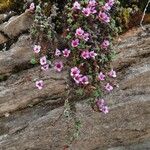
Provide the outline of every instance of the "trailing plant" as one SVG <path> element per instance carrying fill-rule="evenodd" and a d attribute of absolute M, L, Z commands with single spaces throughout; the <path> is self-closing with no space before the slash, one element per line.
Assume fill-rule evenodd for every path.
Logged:
<path fill-rule="evenodd" d="M 91 96 L 93 99 L 92 105 L 96 103 L 98 107 L 99 111 L 106 113 L 108 112 L 108 108 L 102 98 L 105 94 L 111 92 L 117 85 L 114 80 L 116 77 L 116 72 L 109 65 L 110 61 L 114 58 L 115 54 L 113 47 L 112 41 L 114 36 L 117 35 L 118 31 L 115 21 L 113 17 L 115 9 L 115 2 L 112 0 L 105 1 L 87 0 L 81 0 L 80 2 L 76 1 L 69 1 L 65 7 L 64 17 L 67 22 L 65 29 L 65 34 L 62 34 L 68 44 L 67 43 L 67 47 L 62 50 L 56 49 L 56 53 L 58 58 L 61 54 L 68 59 L 67 65 L 71 67 L 70 71 L 70 75 L 73 85 L 71 86 L 78 91 L 76 92 L 82 95 L 84 94 Z"/>
<path fill-rule="evenodd" d="M 38 5 L 31 3 L 28 10 L 35 14 L 35 18 L 33 26 L 31 29 L 31 33 L 33 41 L 33 50 L 34 54 L 31 60 L 31 64 L 40 64 L 41 66 L 40 72 L 42 71 L 46 71 L 52 66 L 58 74 L 65 69 L 63 68 L 67 68 L 69 76 L 68 88 L 67 97 L 64 106 L 64 114 L 66 117 L 70 116 L 73 107 L 70 106 L 72 97 L 70 96 L 75 94 L 90 97 L 90 104 L 95 111 L 103 112 L 106 115 L 109 111 L 106 100 L 104 100 L 104 95 L 112 92 L 115 87 L 119 87 L 115 81 L 116 76 L 117 78 L 116 71 L 110 66 L 110 62 L 114 59 L 115 55 L 115 51 L 113 45 L 113 38 L 118 34 L 119 30 L 116 26 L 115 16 L 115 12 L 118 2 L 113 0 L 88 0 L 74 1 L 68 0 L 65 5 L 64 11 L 62 13 L 62 18 L 67 21 L 65 22 L 62 21 L 63 25 L 63 33 L 61 38 L 65 44 L 60 46 L 61 47 L 56 47 L 57 32 L 55 30 L 55 25 L 54 21 L 60 18 L 56 18 L 58 11 L 56 5 L 53 5 L 49 15 L 45 13 L 44 9 L 47 3 L 40 1 Z M 80 122 L 75 116 L 75 132 L 72 140 L 79 135 Z M 39 79 L 37 79 L 35 85 L 40 90 L 45 90 L 42 88 L 46 88 L 44 81 L 40 79 L 40 73 L 39 75 Z M 73 114 L 76 112 L 73 110 Z M 71 91 L 76 91 L 74 93 Z"/>
<path fill-rule="evenodd" d="M 91 96 L 93 100 L 92 104 L 97 103 L 97 109 L 105 113 L 108 113 L 108 108 L 102 98 L 104 95 L 112 91 L 117 85 L 114 80 L 116 77 L 116 72 L 109 65 L 110 61 L 114 58 L 115 54 L 112 41 L 114 36 L 119 32 L 113 17 L 115 10 L 115 1 L 113 0 L 104 1 L 104 0 L 99 1 L 93 0 L 70 1 L 68 1 L 65 6 L 63 16 L 67 22 L 64 25 L 64 32 L 63 37 L 65 40 L 66 46 L 61 49 L 58 46 L 55 51 L 52 47 L 56 34 L 52 18 L 57 16 L 57 10 L 55 6 L 53 6 L 50 16 L 46 16 L 43 11 L 42 7 L 45 7 L 45 3 L 40 2 L 36 7 L 36 10 L 33 2 L 31 4 L 29 10 L 31 11 L 35 11 L 35 22 L 31 30 L 31 33 L 34 40 L 34 45 L 33 49 L 35 54 L 35 62 L 33 58 L 31 63 L 40 62 L 41 70 L 45 71 L 48 70 L 52 60 L 52 63 L 56 72 L 61 72 L 66 65 L 70 68 L 69 72 L 71 81 L 71 87 L 76 88 L 77 93 Z M 44 85 L 42 80 L 36 81 L 36 85 L 38 89 L 42 89 Z M 67 60 L 65 64 L 62 58 Z M 53 61 L 55 59 L 58 61 Z"/>

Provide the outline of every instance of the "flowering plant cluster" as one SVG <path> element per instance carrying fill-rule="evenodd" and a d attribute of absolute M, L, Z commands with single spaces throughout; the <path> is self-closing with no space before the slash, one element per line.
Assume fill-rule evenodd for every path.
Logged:
<path fill-rule="evenodd" d="M 90 0 L 72 1 L 68 0 L 63 15 L 67 22 L 63 25 L 65 26 L 62 36 L 65 40 L 66 46 L 62 48 L 58 47 L 53 51 L 51 50 L 47 52 L 52 56 L 47 55 L 44 50 L 44 47 L 41 43 L 40 38 L 37 39 L 33 47 L 34 54 L 40 54 L 39 62 L 41 66 L 41 71 L 47 71 L 51 65 L 58 73 L 63 70 L 65 66 L 70 67 L 69 73 L 72 83 L 73 87 L 82 94 L 89 94 L 93 99 L 93 103 L 95 103 L 97 107 L 97 110 L 106 114 L 109 110 L 105 100 L 103 99 L 103 95 L 112 91 L 117 85 L 114 79 L 117 77 L 116 72 L 113 68 L 110 67 L 109 63 L 113 58 L 115 53 L 112 44 L 112 40 L 114 35 L 115 21 L 113 18 L 113 13 L 115 6 L 115 0 Z M 36 87 L 40 90 L 44 87 L 44 83 L 41 79 L 36 82 Z M 42 32 L 50 27 L 46 21 L 42 23 L 43 30 L 40 32 L 38 37 L 40 37 Z M 49 58 L 57 59 L 52 66 L 49 60 Z M 30 6 L 30 11 L 34 11 L 35 7 L 33 3 Z M 52 28 L 51 26 L 49 33 L 51 33 L 51 39 L 52 37 Z M 36 22 L 41 18 L 37 16 Z M 37 7 L 37 11 L 42 10 Z M 46 29 L 43 26 L 46 25 Z M 61 61 L 65 59 L 67 61 Z M 40 23 L 42 22 L 40 19 Z"/>
<path fill-rule="evenodd" d="M 41 66 L 41 71 L 48 71 L 51 66 L 51 61 L 49 61 L 50 56 L 51 52 L 50 52 L 49 48 L 53 46 L 53 44 L 52 44 L 54 41 L 56 33 L 54 29 L 55 27 L 53 23 L 52 24 L 52 19 L 56 17 L 57 13 L 56 14 L 57 8 L 54 4 L 51 9 L 51 14 L 52 15 L 48 16 L 45 15 L 43 7 L 47 6 L 47 3 L 41 2 L 36 6 L 35 3 L 31 3 L 28 9 L 31 13 L 35 13 L 35 16 L 33 25 L 30 32 L 33 39 L 34 44 L 33 45 L 33 54 L 34 54 L 31 60 L 31 63 L 34 64 L 39 63 Z M 36 81 L 36 87 L 40 90 L 42 90 L 44 86 L 44 84 L 43 80 L 40 79 Z M 59 64 L 56 63 L 56 66 L 59 67 Z M 57 70 L 61 71 L 61 67 Z M 49 42 L 48 44 L 44 41 L 48 41 Z"/>
<path fill-rule="evenodd" d="M 70 64 L 71 68 L 70 71 L 70 75 L 74 84 L 74 87 L 80 90 L 83 90 L 88 94 L 94 99 L 93 103 L 96 103 L 98 110 L 105 113 L 108 113 L 108 108 L 104 99 L 102 99 L 103 95 L 112 91 L 117 85 L 114 79 L 117 77 L 116 72 L 113 68 L 109 67 L 109 63 L 112 59 L 114 55 L 114 52 L 112 44 L 112 36 L 114 35 L 115 21 L 112 16 L 113 15 L 113 11 L 115 7 L 115 0 L 105 0 L 107 1 L 101 0 L 82 0 L 80 1 L 70 1 L 66 6 L 65 16 L 67 21 L 66 32 L 64 36 L 68 45 L 67 49 L 69 49 L 70 59 Z"/>

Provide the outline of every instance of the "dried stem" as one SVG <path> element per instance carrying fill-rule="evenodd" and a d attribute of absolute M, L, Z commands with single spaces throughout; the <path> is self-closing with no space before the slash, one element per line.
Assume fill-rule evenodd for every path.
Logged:
<path fill-rule="evenodd" d="M 141 21 L 140 20 L 140 25 L 143 30 L 145 30 L 144 26 L 143 28 L 143 23 L 142 25 L 145 15 L 145 14 L 149 5 L 150 1 L 150 0 L 148 0 L 147 4 L 144 10 Z"/>

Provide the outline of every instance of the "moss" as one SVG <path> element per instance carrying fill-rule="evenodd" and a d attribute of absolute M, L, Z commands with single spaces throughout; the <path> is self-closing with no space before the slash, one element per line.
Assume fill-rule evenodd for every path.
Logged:
<path fill-rule="evenodd" d="M 0 12 L 3 12 L 10 9 L 13 3 L 13 0 L 1 0 L 0 5 Z"/>
<path fill-rule="evenodd" d="M 131 12 L 130 8 L 124 8 L 122 14 L 123 19 L 125 27 L 128 28 L 128 26 L 130 19 L 130 15 L 131 17 L 130 12 Z"/>
<path fill-rule="evenodd" d="M 9 10 L 14 11 L 19 13 L 23 11 L 23 7 L 24 3 L 23 0 L 0 0 L 0 13 L 8 12 L 11 11 Z"/>

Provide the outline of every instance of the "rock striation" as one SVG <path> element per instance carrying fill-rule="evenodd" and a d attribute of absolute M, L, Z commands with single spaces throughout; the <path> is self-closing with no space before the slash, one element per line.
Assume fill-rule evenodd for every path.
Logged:
<path fill-rule="evenodd" d="M 32 44 L 30 41 L 30 36 L 21 32 L 23 31 L 27 31 L 32 23 L 28 16 L 28 12 L 12 18 L 7 22 L 5 22 L 0 25 L 0 43 L 6 41 L 1 32 L 7 35 L 11 39 L 18 36 L 17 41 L 11 45 L 7 51 L 0 51 L 0 150 L 63 150 L 70 137 L 69 131 L 72 133 L 74 121 L 66 119 L 62 116 L 63 108 L 63 104 L 66 98 L 67 79 L 68 75 L 65 69 L 62 73 L 58 74 L 51 68 L 46 74 L 42 73 L 41 76 L 45 83 L 45 89 L 40 91 L 35 88 L 35 79 L 37 79 L 39 74 L 39 67 L 30 65 L 30 61 L 32 54 Z M 145 150 L 150 149 L 150 67 L 150 25 L 147 25 L 147 29 L 145 32 L 138 28 L 133 29 L 122 35 L 119 38 L 115 45 L 118 56 L 111 64 L 118 72 L 118 78 L 119 88 L 115 89 L 113 93 L 106 95 L 105 97 L 110 107 L 110 113 L 106 115 L 93 111 L 84 100 L 80 101 L 76 100 L 77 117 L 81 120 L 82 124 L 79 139 L 75 140 L 70 146 L 71 150 L 137 150 Z"/>

